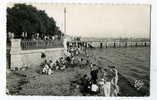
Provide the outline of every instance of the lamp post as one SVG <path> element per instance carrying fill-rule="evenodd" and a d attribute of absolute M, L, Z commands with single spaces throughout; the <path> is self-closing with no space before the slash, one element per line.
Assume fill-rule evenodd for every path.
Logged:
<path fill-rule="evenodd" d="M 64 35 L 66 32 L 66 8 L 64 8 Z"/>
<path fill-rule="evenodd" d="M 64 54 L 67 55 L 68 55 L 67 48 L 67 40 L 65 35 L 64 37 L 64 42 L 63 40 L 64 50 Z M 64 8 L 64 34 L 66 34 L 66 8 Z"/>

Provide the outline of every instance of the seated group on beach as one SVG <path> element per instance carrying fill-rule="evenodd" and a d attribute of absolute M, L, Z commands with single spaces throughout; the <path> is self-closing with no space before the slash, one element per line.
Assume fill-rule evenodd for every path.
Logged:
<path fill-rule="evenodd" d="M 72 63 L 73 59 L 74 58 L 71 58 L 67 57 L 66 60 L 62 57 L 60 58 L 54 62 L 51 60 L 47 61 L 46 59 L 45 61 L 42 65 L 41 63 L 42 70 L 42 74 L 52 75 L 53 74 L 55 70 L 63 70 L 67 67 L 66 64 L 67 63 Z"/>
<path fill-rule="evenodd" d="M 46 61 L 48 60 L 43 61 L 45 62 L 41 64 L 42 71 L 42 75 L 43 74 L 51 75 L 55 72 L 53 71 L 60 70 L 62 71 L 69 67 L 80 66 L 82 69 L 82 65 L 83 66 L 88 64 L 88 60 L 86 60 L 82 58 L 77 58 L 73 56 L 63 56 L 65 57 L 60 57 L 59 59 L 54 62 L 52 60 Z"/>

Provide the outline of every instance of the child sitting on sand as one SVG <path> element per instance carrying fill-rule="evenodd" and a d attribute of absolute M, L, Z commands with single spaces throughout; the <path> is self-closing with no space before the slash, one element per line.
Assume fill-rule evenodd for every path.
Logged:
<path fill-rule="evenodd" d="M 47 63 L 43 65 L 45 66 L 44 67 L 42 71 L 43 74 L 47 74 L 48 72 L 49 67 Z"/>

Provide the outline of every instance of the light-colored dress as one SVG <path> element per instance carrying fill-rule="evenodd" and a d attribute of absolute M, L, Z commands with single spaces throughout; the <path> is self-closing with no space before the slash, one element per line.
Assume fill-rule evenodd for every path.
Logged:
<path fill-rule="evenodd" d="M 110 96 L 111 88 L 111 82 L 105 82 L 103 86 L 103 90 L 104 96 L 109 97 Z"/>
<path fill-rule="evenodd" d="M 53 73 L 51 69 L 49 67 L 48 71 L 48 75 L 51 75 Z"/>
<path fill-rule="evenodd" d="M 114 73 L 115 75 L 111 81 L 111 96 L 117 96 L 119 92 L 118 79 L 118 72 L 115 68 L 114 70 Z"/>
<path fill-rule="evenodd" d="M 100 93 L 101 96 L 104 96 L 104 85 L 103 87 L 104 83 L 104 80 L 102 80 L 98 81 L 98 82 Z"/>

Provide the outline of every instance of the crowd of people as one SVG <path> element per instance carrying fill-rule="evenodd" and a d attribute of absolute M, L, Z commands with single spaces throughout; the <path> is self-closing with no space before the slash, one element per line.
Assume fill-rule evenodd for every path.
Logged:
<path fill-rule="evenodd" d="M 63 70 L 68 67 L 66 66 L 68 63 L 72 63 L 73 62 L 73 58 L 67 57 L 66 58 L 60 57 L 59 59 L 54 62 L 51 60 L 47 61 L 46 59 L 45 62 L 41 64 L 42 70 L 42 74 L 53 75 L 54 71 L 59 70 Z"/>
<path fill-rule="evenodd" d="M 79 57 L 76 56 L 79 55 L 81 50 L 79 48 L 70 46 L 69 45 L 68 50 L 69 55 L 65 55 L 64 57 L 60 57 L 59 59 L 54 62 L 51 60 L 47 61 L 46 59 L 45 62 L 41 65 L 42 67 L 42 74 L 53 75 L 56 70 L 60 70 L 62 71 L 69 67 L 71 67 L 80 66 L 82 69 L 82 66 L 85 66 L 90 69 L 90 75 L 87 75 L 87 73 L 81 78 L 82 82 L 81 85 L 83 88 L 82 94 L 83 93 L 88 93 L 91 95 L 109 96 L 117 96 L 119 92 L 118 79 L 118 72 L 115 66 L 109 66 L 106 68 L 102 67 L 104 66 L 99 67 L 91 61 L 87 58 L 89 58 L 88 54 L 86 54 L 86 59 Z"/>
<path fill-rule="evenodd" d="M 87 54 L 87 50 L 86 52 L 88 45 L 86 42 L 82 42 L 76 41 L 78 42 L 67 42 L 67 51 L 72 55 L 77 55 L 83 53 L 86 55 Z"/>
<path fill-rule="evenodd" d="M 83 49 L 82 49 L 84 45 L 80 44 L 73 43 L 68 42 L 67 45 L 68 48 L 67 51 L 68 54 L 64 55 L 64 57 L 60 57 L 59 59 L 54 62 L 52 60 L 46 61 L 48 60 L 43 61 L 45 62 L 41 64 L 42 70 L 42 74 L 53 75 L 54 71 L 57 70 L 63 70 L 71 66 L 71 67 L 76 65 L 80 65 L 78 66 L 82 67 L 82 65 L 86 65 L 90 62 L 89 61 L 82 58 L 76 58 L 75 56 L 79 55 Z M 75 44 L 75 46 L 73 45 Z"/>
<path fill-rule="evenodd" d="M 86 60 L 82 58 L 74 58 L 76 57 L 69 55 L 71 56 L 67 56 L 61 57 L 57 60 L 54 62 L 52 60 L 48 60 L 50 61 L 45 60 L 44 63 L 41 64 L 42 74 L 53 75 L 54 72 L 58 70 L 62 71 L 69 67 L 80 66 L 82 69 L 82 65 L 83 66 L 88 64 L 88 60 Z"/>
<path fill-rule="evenodd" d="M 108 96 L 106 97 L 111 96 L 118 96 L 119 92 L 118 79 L 118 72 L 116 68 L 114 67 L 116 66 L 108 66 L 108 68 L 97 67 L 97 65 L 91 63 L 90 68 L 90 75 L 89 77 L 86 73 L 81 80 L 82 80 L 82 84 L 83 88 L 82 92 L 86 95 L 87 94 L 93 95 Z"/>
<path fill-rule="evenodd" d="M 21 37 L 20 35 L 21 39 L 28 39 L 28 38 L 29 37 L 29 39 L 33 40 L 56 40 L 56 39 L 60 40 L 61 38 L 61 34 L 59 35 L 55 34 L 57 35 L 48 35 L 44 34 L 40 35 L 39 33 L 33 33 L 33 35 L 29 36 L 28 35 L 28 33 L 26 32 L 22 32 Z M 9 32 L 7 33 L 7 37 L 8 41 L 10 39 L 16 38 L 15 35 L 15 33 Z"/>

